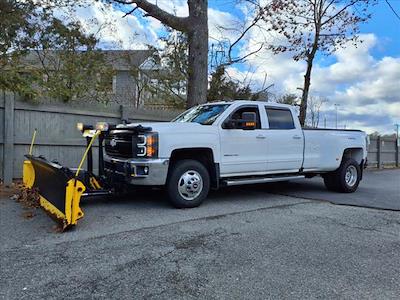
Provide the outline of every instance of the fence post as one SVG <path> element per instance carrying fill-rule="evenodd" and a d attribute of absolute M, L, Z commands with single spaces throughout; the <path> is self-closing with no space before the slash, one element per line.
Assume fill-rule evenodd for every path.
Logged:
<path fill-rule="evenodd" d="M 15 93 L 5 92 L 4 103 L 4 141 L 3 164 L 3 168 L 4 185 L 12 185 L 13 174 L 14 152 L 14 109 Z"/>
<path fill-rule="evenodd" d="M 128 121 L 129 116 L 128 115 L 128 111 L 127 107 L 126 107 L 122 105 L 120 105 L 120 121 L 122 124 L 124 120 Z"/>
<path fill-rule="evenodd" d="M 399 157 L 399 145 L 400 141 L 398 137 L 396 135 L 395 148 L 396 152 L 395 153 L 396 157 L 395 158 L 396 163 L 396 167 L 399 167 L 400 166 Z"/>
<path fill-rule="evenodd" d="M 382 159 L 381 146 L 381 136 L 378 136 L 377 139 L 377 168 L 380 169 L 382 168 L 382 164 L 381 157 Z"/>

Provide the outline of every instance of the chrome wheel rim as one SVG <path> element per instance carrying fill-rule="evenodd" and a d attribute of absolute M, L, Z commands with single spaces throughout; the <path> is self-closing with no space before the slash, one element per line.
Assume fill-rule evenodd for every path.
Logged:
<path fill-rule="evenodd" d="M 203 189 L 203 180 L 200 174 L 196 171 L 192 170 L 188 170 L 181 176 L 178 182 L 178 191 L 181 197 L 189 201 L 195 200 L 201 193 Z"/>
<path fill-rule="evenodd" d="M 345 181 L 347 185 L 351 187 L 354 186 L 357 181 L 357 178 L 358 176 L 356 167 L 352 165 L 351 165 L 347 167 L 345 175 Z"/>

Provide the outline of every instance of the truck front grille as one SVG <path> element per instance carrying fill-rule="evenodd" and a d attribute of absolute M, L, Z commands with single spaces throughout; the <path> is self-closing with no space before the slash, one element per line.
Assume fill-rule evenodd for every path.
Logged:
<path fill-rule="evenodd" d="M 119 132 L 115 133 L 111 132 L 110 134 L 106 136 L 104 140 L 105 142 L 105 148 L 106 154 L 113 157 L 132 158 L 136 156 L 136 150 L 137 136 L 130 132 Z"/>

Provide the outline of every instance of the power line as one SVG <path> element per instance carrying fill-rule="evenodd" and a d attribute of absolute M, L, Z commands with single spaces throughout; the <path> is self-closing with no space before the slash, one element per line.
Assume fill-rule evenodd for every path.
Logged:
<path fill-rule="evenodd" d="M 397 13 L 389 2 L 390 1 L 386 0 L 385 1 L 392 11 L 397 17 L 400 21 L 400 15 Z"/>

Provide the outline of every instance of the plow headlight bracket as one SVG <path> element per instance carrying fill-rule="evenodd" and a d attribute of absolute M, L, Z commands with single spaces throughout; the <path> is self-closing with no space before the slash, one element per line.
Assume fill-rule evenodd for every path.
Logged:
<path fill-rule="evenodd" d="M 79 123 L 76 124 L 76 127 L 79 131 L 84 132 L 86 130 L 92 130 L 95 128 L 91 125 L 90 125 L 79 122 Z"/>

